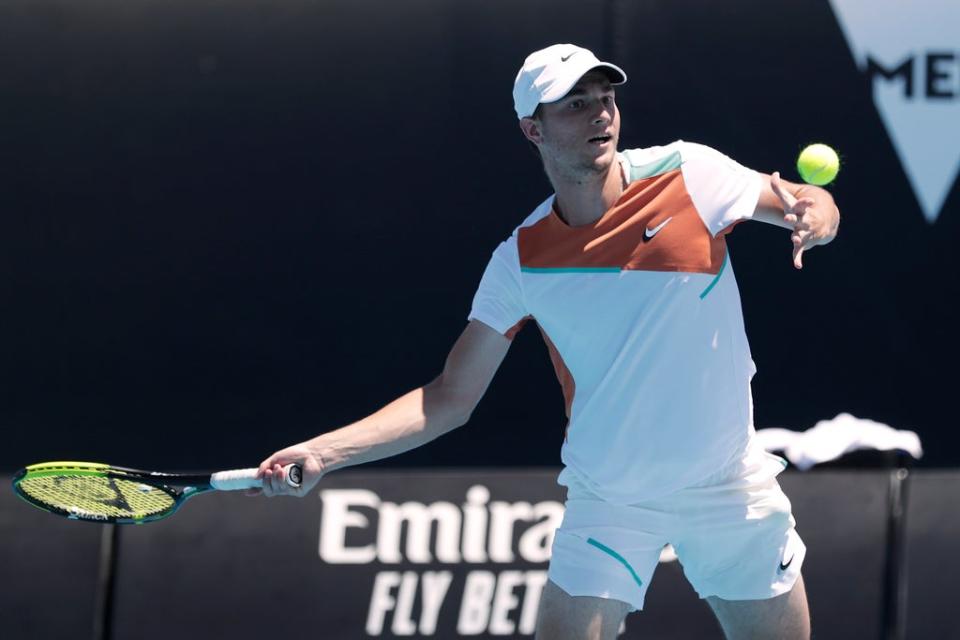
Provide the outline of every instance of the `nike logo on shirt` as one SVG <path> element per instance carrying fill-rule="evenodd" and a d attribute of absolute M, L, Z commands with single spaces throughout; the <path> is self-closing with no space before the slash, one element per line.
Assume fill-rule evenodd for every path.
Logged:
<path fill-rule="evenodd" d="M 672 219 L 672 216 L 665 220 L 655 227 L 652 228 L 648 227 L 645 230 L 643 240 L 648 241 L 655 237 Z"/>

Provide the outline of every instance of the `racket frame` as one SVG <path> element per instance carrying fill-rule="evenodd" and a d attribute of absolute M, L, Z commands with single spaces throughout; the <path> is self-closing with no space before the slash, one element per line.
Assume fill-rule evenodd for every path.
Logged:
<path fill-rule="evenodd" d="M 174 514 L 186 500 L 196 495 L 214 490 L 209 481 L 212 474 L 182 474 L 146 471 L 99 463 L 59 461 L 34 464 L 18 471 L 13 478 L 13 489 L 17 496 L 35 508 L 73 520 L 109 524 L 142 524 L 164 519 Z M 171 507 L 160 512 L 140 517 L 119 517 L 93 513 L 79 508 L 65 509 L 34 498 L 21 489 L 20 484 L 23 479 L 65 475 L 77 475 L 119 479 L 136 482 L 163 491 L 174 501 Z"/>

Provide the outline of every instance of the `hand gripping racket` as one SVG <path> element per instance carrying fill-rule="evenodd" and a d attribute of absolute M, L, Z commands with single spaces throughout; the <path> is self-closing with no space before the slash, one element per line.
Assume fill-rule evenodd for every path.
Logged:
<path fill-rule="evenodd" d="M 232 470 L 206 474 L 177 474 L 145 471 L 112 466 L 106 464 L 79 462 L 50 462 L 31 465 L 17 472 L 13 479 L 13 488 L 17 495 L 35 507 L 70 519 L 119 524 L 141 524 L 171 516 L 188 498 L 214 490 L 229 491 L 262 487 L 262 481 L 256 477 L 257 468 Z M 302 469 L 300 465 L 292 464 L 285 467 L 287 482 L 290 486 L 299 487 L 302 481 Z"/>

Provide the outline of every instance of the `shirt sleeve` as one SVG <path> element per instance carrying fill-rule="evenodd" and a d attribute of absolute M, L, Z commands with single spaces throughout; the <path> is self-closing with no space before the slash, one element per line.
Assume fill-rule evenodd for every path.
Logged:
<path fill-rule="evenodd" d="M 499 245 L 492 255 L 483 275 L 473 301 L 468 320 L 478 320 L 511 339 L 528 316 L 521 287 L 519 261 L 515 235 Z"/>
<path fill-rule="evenodd" d="M 738 222 L 752 218 L 758 204 L 762 181 L 761 174 L 741 165 L 725 155 L 707 146 L 685 142 L 682 153 L 683 161 L 681 169 L 688 192 L 702 220 L 713 236 L 719 235 Z"/>

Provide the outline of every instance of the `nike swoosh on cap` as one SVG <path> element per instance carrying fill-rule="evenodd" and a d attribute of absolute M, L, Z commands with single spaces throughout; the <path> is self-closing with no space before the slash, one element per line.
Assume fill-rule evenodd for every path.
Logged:
<path fill-rule="evenodd" d="M 645 230 L 643 240 L 648 241 L 654 237 L 672 220 L 672 216 L 665 220 L 655 227 L 652 228 L 648 227 Z"/>
<path fill-rule="evenodd" d="M 579 51 L 575 51 L 565 56 L 561 56 L 561 62 L 565 62 L 578 52 Z"/>

